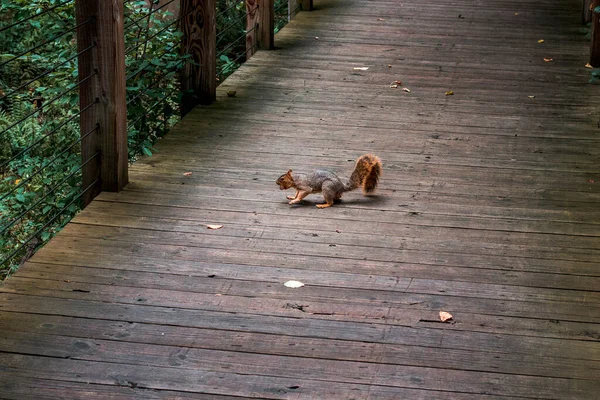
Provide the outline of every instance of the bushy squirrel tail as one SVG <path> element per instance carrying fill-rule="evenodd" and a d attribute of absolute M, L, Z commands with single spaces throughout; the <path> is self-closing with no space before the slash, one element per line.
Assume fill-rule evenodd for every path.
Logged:
<path fill-rule="evenodd" d="M 362 190 L 365 195 L 370 194 L 376 189 L 379 177 L 382 171 L 382 165 L 380 159 L 376 156 L 372 154 L 365 154 L 357 159 L 355 168 L 351 175 L 346 189 L 350 191 L 362 186 Z"/>

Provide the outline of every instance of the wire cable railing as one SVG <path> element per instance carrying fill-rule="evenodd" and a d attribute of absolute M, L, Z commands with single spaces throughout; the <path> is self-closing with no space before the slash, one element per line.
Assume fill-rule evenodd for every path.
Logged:
<path fill-rule="evenodd" d="M 217 27 L 216 43 L 217 43 L 216 59 L 217 67 L 217 82 L 220 83 L 236 70 L 246 58 L 256 50 L 258 44 L 257 39 L 256 32 L 258 28 L 258 23 L 254 23 L 249 27 L 249 16 L 254 14 L 258 11 L 259 7 L 258 3 L 252 4 L 245 1 L 239 1 L 230 6 L 221 10 L 217 9 L 216 19 Z"/>
<path fill-rule="evenodd" d="M 178 72 L 184 65 L 187 58 L 181 56 L 180 48 L 183 37 L 181 32 L 178 28 L 181 22 L 187 15 L 176 15 L 166 7 L 174 2 L 168 1 L 161 4 L 155 1 L 148 4 L 139 3 L 125 4 L 125 12 L 131 21 L 125 26 L 126 85 L 127 89 L 128 147 L 129 160 L 132 162 L 142 155 L 152 155 L 153 150 L 152 146 L 179 120 L 179 100 L 178 95 L 181 83 L 178 79 Z M 163 107 L 159 109 L 155 104 L 156 98 Z"/>
<path fill-rule="evenodd" d="M 99 158 L 99 152 L 82 161 L 81 144 L 97 134 L 98 126 L 87 132 L 80 132 L 80 121 L 97 106 L 98 100 L 79 108 L 79 89 L 96 77 L 97 69 L 88 76 L 78 78 L 77 59 L 95 50 L 96 43 L 78 50 L 74 39 L 80 29 L 86 29 L 95 19 L 89 18 L 77 24 L 75 16 L 75 2 L 71 0 L 49 5 L 21 5 L 18 10 L 7 8 L 20 18 L 5 26 L 0 27 L 0 120 L 0 277 L 5 276 L 32 255 L 36 248 L 51 238 L 82 206 L 81 199 L 99 180 L 82 188 L 82 170 Z M 36 29 L 26 30 L 25 25 Z"/>
<path fill-rule="evenodd" d="M 0 5 L 0 57 L 0 278 L 7 275 L 28 259 L 40 245 L 46 242 L 101 190 L 110 186 L 111 175 L 106 175 L 106 165 L 113 163 L 108 170 L 117 171 L 113 157 L 124 152 L 102 137 L 120 138 L 119 146 L 128 145 L 127 158 L 121 158 L 124 166 L 144 155 L 153 155 L 153 145 L 186 113 L 197 104 L 214 100 L 214 88 L 260 48 L 273 48 L 272 33 L 281 29 L 300 8 L 290 9 L 297 1 L 279 1 L 270 10 L 261 10 L 256 0 L 217 1 L 217 9 L 202 11 L 215 18 L 216 26 L 199 25 L 200 18 L 187 18 L 199 9 L 186 5 L 182 13 L 179 0 L 124 0 L 120 3 L 108 2 L 89 2 L 82 6 L 84 0 L 33 0 L 15 5 Z M 118 123 L 101 126 L 108 118 L 117 118 L 110 110 L 111 104 L 125 105 L 127 122 L 123 113 Z M 120 11 L 122 5 L 124 13 L 120 21 L 102 18 L 103 7 L 111 7 L 111 12 Z M 214 47 L 200 51 L 197 39 L 190 35 L 202 30 L 204 43 Z M 104 42 L 101 33 L 112 35 L 119 24 L 124 36 Z M 117 51 L 116 57 L 124 57 L 125 70 L 123 75 L 123 58 L 116 61 L 122 70 L 113 67 L 110 51 Z M 102 85 L 124 75 L 125 81 L 109 87 Z M 259 25 L 266 17 L 269 29 Z"/>

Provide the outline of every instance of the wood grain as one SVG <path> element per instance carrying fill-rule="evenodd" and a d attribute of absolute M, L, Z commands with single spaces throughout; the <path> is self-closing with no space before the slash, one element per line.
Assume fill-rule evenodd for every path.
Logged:
<path fill-rule="evenodd" d="M 156 147 L 156 154 L 131 166 L 131 183 L 120 193 L 102 193 L 0 288 L 0 390 L 2 398 L 214 399 L 253 398 L 282 399 L 595 399 L 599 390 L 600 356 L 600 156 L 596 86 L 589 84 L 589 42 L 580 31 L 581 2 L 492 0 L 483 5 L 475 1 L 316 0 L 312 13 L 300 13 L 276 35 L 277 49 L 257 52 L 219 86 L 213 104 L 194 108 Z M 292 207 L 274 181 L 289 168 L 301 172 L 323 167 L 348 178 L 357 157 L 370 151 L 383 159 L 383 173 L 376 196 L 366 197 L 354 191 L 326 211 L 315 207 L 322 197 L 315 195 Z M 300 280 L 306 286 L 295 290 L 283 286 L 287 280 Z M 453 322 L 441 323 L 439 311 L 452 313 Z M 209 224 L 223 225 L 219 230 L 206 229 Z"/>
<path fill-rule="evenodd" d="M 216 92 L 216 29 L 215 0 L 181 0 L 180 6 L 181 20 L 181 28 L 183 35 L 181 50 L 183 55 L 191 55 L 192 62 L 186 63 L 181 72 L 181 78 L 182 92 L 192 91 L 193 95 L 184 96 L 182 103 L 182 114 L 186 115 L 196 104 L 209 104 L 215 100 Z"/>
<path fill-rule="evenodd" d="M 123 13 L 123 4 L 119 2 L 108 2 L 102 7 L 95 1 L 81 1 L 76 4 L 77 24 L 83 24 L 77 31 L 77 43 L 80 54 L 78 58 L 78 67 L 79 81 L 86 81 L 80 87 L 80 110 L 98 102 L 83 113 L 80 119 L 80 129 L 83 136 L 97 128 L 95 133 L 91 134 L 82 140 L 82 162 L 86 162 L 99 152 L 99 155 L 82 169 L 83 178 L 82 187 L 86 188 L 98 179 L 99 184 L 84 195 L 84 203 L 88 204 L 100 191 L 120 191 L 128 182 L 127 130 L 125 69 Z M 91 50 L 83 51 L 92 46 Z"/>

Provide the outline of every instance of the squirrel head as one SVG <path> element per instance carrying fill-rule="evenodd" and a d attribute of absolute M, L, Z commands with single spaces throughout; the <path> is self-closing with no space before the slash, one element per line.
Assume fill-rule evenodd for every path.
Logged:
<path fill-rule="evenodd" d="M 291 174 L 293 170 L 289 169 L 286 174 L 282 175 L 277 179 L 276 184 L 280 186 L 280 190 L 284 190 L 289 189 L 289 188 L 294 186 L 294 181 Z"/>

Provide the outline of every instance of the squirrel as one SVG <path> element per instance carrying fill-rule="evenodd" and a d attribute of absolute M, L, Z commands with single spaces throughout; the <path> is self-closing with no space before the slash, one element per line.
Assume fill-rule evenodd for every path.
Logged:
<path fill-rule="evenodd" d="M 322 204 L 317 204 L 317 208 L 324 208 L 332 206 L 335 200 L 339 200 L 344 192 L 351 191 L 362 185 L 362 190 L 365 195 L 371 194 L 375 189 L 377 185 L 379 177 L 382 171 L 382 165 L 380 159 L 376 156 L 372 154 L 365 154 L 357 159 L 355 168 L 348 180 L 340 178 L 332 172 L 325 170 L 317 170 L 309 174 L 293 173 L 291 169 L 277 179 L 276 183 L 282 191 L 291 188 L 295 188 L 296 192 L 295 196 L 287 196 L 290 205 L 298 203 L 308 195 L 312 193 L 322 193 L 326 203 Z"/>

